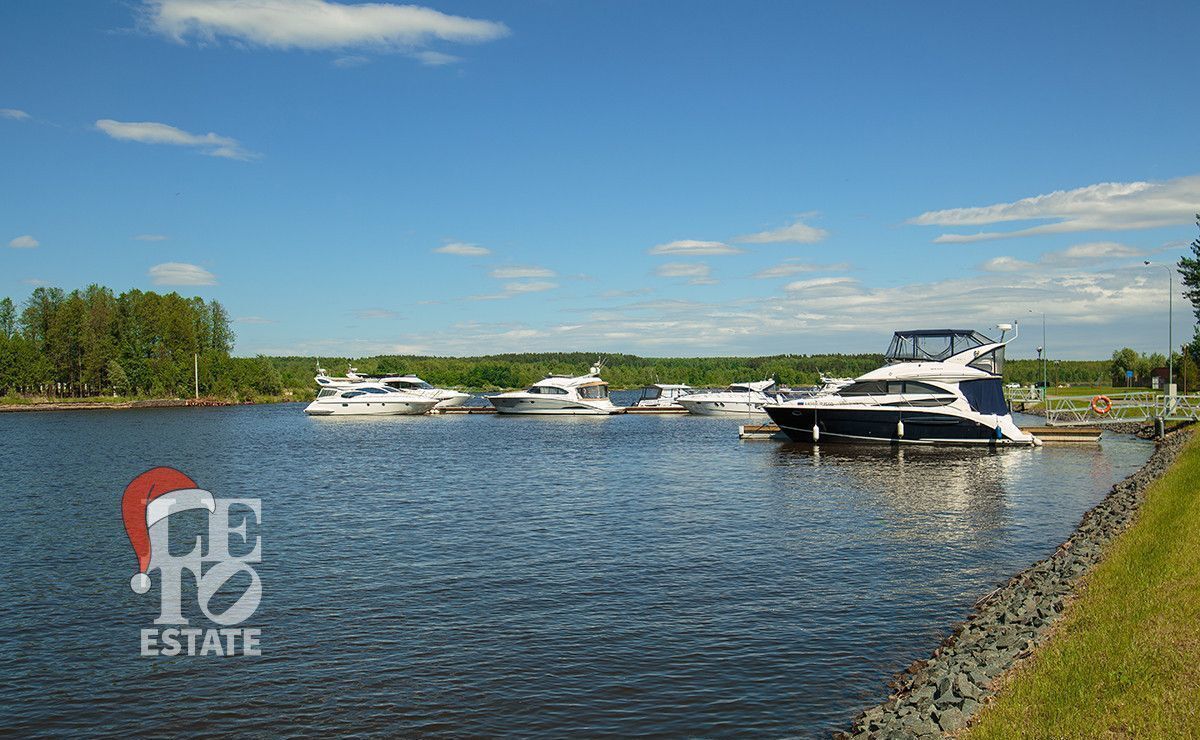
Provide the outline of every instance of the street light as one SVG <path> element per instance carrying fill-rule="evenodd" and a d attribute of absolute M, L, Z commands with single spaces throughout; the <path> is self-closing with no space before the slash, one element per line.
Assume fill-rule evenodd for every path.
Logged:
<path fill-rule="evenodd" d="M 1167 353 L 1169 375 L 1167 393 L 1170 394 L 1173 384 L 1173 270 L 1168 266 L 1159 264 L 1155 264 L 1148 260 L 1144 260 L 1144 265 L 1159 267 L 1167 271 L 1168 277 L 1168 304 L 1169 308 L 1168 319 L 1168 355 Z"/>
<path fill-rule="evenodd" d="M 1046 313 L 1043 311 L 1041 312 L 1043 341 L 1041 346 L 1037 348 L 1038 358 L 1042 365 L 1043 375 L 1043 394 L 1048 386 L 1048 379 L 1047 364 L 1048 352 L 1043 355 L 1046 345 Z M 1032 309 L 1027 309 L 1027 313 L 1038 314 Z"/>

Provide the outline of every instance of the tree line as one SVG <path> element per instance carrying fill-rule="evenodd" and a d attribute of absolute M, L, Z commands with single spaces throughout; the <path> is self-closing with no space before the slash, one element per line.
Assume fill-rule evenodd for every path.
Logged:
<path fill-rule="evenodd" d="M 174 397 L 192 394 L 194 357 L 198 359 L 200 393 L 228 398 L 279 393 L 282 386 L 273 365 L 264 358 L 236 358 L 229 356 L 235 339 L 227 310 L 217 301 L 133 289 L 116 296 L 110 288 L 94 285 L 67 293 L 56 287 L 37 287 L 19 308 L 10 297 L 0 298 L 0 395 L 50 396 L 101 396 L 106 395 Z"/>

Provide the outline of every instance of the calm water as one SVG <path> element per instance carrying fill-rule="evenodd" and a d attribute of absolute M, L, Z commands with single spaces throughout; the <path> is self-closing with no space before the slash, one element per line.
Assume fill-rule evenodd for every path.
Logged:
<path fill-rule="evenodd" d="M 989 451 L 867 448 L 737 441 L 735 421 L 695 417 L 515 418 L 478 416 L 308 419 L 298 404 L 222 409 L 0 415 L 0 729 L 160 734 L 282 731 L 465 735 L 823 735 L 887 692 L 882 682 L 912 659 L 927 654 L 972 602 L 1009 574 L 1050 553 L 1108 488 L 1148 458 L 1149 444 L 1118 437 L 1100 446 Z M 251 622 L 262 629 L 263 657 L 139 657 L 139 632 L 158 616 L 158 573 L 151 593 L 138 597 L 127 586 L 137 564 L 121 524 L 118 498 L 129 479 L 153 465 L 177 466 L 219 497 L 261 497 L 264 600 Z M 190 596 L 194 626 L 208 627 Z"/>

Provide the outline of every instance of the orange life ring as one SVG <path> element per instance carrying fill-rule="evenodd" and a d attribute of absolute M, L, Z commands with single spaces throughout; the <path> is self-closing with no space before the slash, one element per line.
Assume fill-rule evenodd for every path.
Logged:
<path fill-rule="evenodd" d="M 1111 399 L 1103 395 L 1097 395 L 1092 399 L 1091 408 L 1094 412 L 1100 415 L 1106 415 L 1112 409 L 1112 403 Z"/>

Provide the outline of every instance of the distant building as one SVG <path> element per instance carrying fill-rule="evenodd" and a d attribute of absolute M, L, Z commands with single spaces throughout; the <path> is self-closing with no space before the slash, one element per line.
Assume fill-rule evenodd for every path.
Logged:
<path fill-rule="evenodd" d="M 1160 367 L 1151 370 L 1151 388 L 1156 389 L 1165 389 L 1168 385 L 1170 373 L 1168 367 Z"/>

